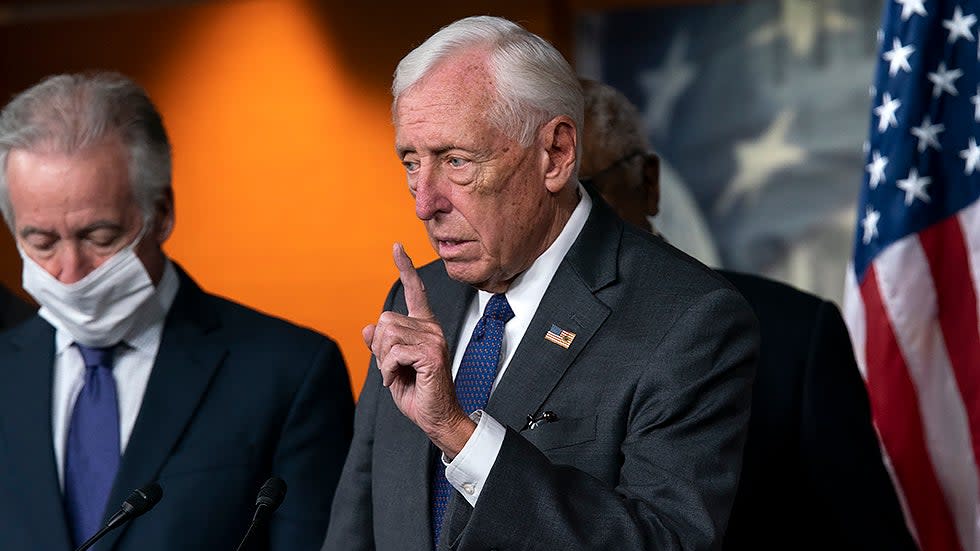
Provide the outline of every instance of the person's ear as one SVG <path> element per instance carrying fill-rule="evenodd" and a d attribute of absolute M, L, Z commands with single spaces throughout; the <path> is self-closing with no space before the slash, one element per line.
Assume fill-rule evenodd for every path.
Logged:
<path fill-rule="evenodd" d="M 660 158 L 654 153 L 646 153 L 643 158 L 643 165 L 642 169 L 643 185 L 646 191 L 647 201 L 646 209 L 649 216 L 656 216 L 659 212 L 660 190 Z"/>
<path fill-rule="evenodd" d="M 167 240 L 173 231 L 175 219 L 173 193 L 172 188 L 168 188 L 163 197 L 158 200 L 155 206 L 155 215 L 154 226 L 152 229 L 156 241 L 160 246 Z"/>
<path fill-rule="evenodd" d="M 563 115 L 554 118 L 542 127 L 540 135 L 540 142 L 543 146 L 543 152 L 545 185 L 550 192 L 557 193 L 561 191 L 572 178 L 577 157 L 577 136 L 575 124 L 569 117 Z"/>

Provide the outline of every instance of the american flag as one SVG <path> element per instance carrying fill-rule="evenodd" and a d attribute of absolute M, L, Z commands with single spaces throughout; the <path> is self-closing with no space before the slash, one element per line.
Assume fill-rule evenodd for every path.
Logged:
<path fill-rule="evenodd" d="M 977 294 L 980 272 L 980 93 L 978 82 L 980 0 L 886 0 L 880 38 L 880 60 L 872 93 L 873 103 L 864 182 L 861 190 L 852 264 L 847 274 L 845 312 L 860 367 L 865 378 L 886 463 L 900 495 L 907 521 L 922 550 L 980 550 L 980 485 L 978 479 L 980 452 L 980 327 Z"/>
<path fill-rule="evenodd" d="M 576 335 L 575 333 L 562 329 L 556 325 L 552 324 L 549 330 L 545 335 L 545 339 L 566 349 L 570 346 Z"/>

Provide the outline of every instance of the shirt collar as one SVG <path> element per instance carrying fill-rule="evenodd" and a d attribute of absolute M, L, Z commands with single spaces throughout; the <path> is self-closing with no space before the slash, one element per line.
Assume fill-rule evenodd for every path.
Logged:
<path fill-rule="evenodd" d="M 533 262 L 531 266 L 515 279 L 505 294 L 516 317 L 532 315 L 536 310 L 559 266 L 585 225 L 592 207 L 592 200 L 583 186 L 579 182 L 578 187 L 579 201 L 568 221 L 553 243 Z M 479 310 L 482 314 L 493 293 L 480 290 L 478 294 Z"/>
<path fill-rule="evenodd" d="M 147 350 L 154 354 L 162 334 L 164 320 L 175 299 L 179 286 L 179 279 L 173 264 L 169 259 L 165 259 L 165 263 L 162 277 L 153 294 L 145 306 L 141 308 L 134 314 L 138 318 L 122 341 L 132 348 L 139 350 Z M 55 351 L 58 356 L 74 344 L 74 337 L 55 323 Z"/>

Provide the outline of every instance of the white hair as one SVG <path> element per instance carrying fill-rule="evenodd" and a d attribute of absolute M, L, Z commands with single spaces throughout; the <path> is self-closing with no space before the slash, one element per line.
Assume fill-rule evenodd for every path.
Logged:
<path fill-rule="evenodd" d="M 69 155 L 100 144 L 111 138 L 120 138 L 128 153 L 129 178 L 136 199 L 146 220 L 151 218 L 159 201 L 171 192 L 171 147 L 160 115 L 144 90 L 130 79 L 115 73 L 69 74 L 51 76 L 16 96 L 0 113 L 0 211 L 13 232 L 15 222 L 10 201 L 6 171 L 7 156 L 11 150 L 42 151 Z"/>
<path fill-rule="evenodd" d="M 396 68 L 392 87 L 393 111 L 400 95 L 429 73 L 439 62 L 463 50 L 481 47 L 489 48 L 488 68 L 498 99 L 487 116 L 498 128 L 525 146 L 530 146 L 541 126 L 557 116 L 564 115 L 573 120 L 577 133 L 581 131 L 583 116 L 583 101 L 581 89 L 575 74 L 561 54 L 547 41 L 506 19 L 488 16 L 475 16 L 459 20 L 441 29 L 403 58 Z"/>

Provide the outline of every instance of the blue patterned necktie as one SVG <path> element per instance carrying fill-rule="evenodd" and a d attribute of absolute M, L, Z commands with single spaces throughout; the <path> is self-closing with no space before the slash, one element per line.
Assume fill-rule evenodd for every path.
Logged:
<path fill-rule="evenodd" d="M 114 347 L 100 348 L 88 347 L 75 343 L 85 363 L 85 382 L 75 402 L 67 437 L 64 472 L 64 492 L 67 517 L 75 545 L 79 545 L 101 528 L 105 508 L 120 461 L 120 437 L 118 404 L 116 386 L 112 373 Z"/>
<path fill-rule="evenodd" d="M 455 380 L 456 396 L 462 408 L 468 415 L 479 409 L 485 408 L 496 376 L 504 333 L 504 325 L 515 316 L 504 294 L 495 294 L 490 299 L 485 308 L 483 316 L 478 321 L 463 355 Z M 452 488 L 445 475 L 445 467 L 441 459 L 437 458 L 434 474 L 432 497 L 432 525 L 434 547 L 438 547 L 438 543 L 444 516 Z"/>

